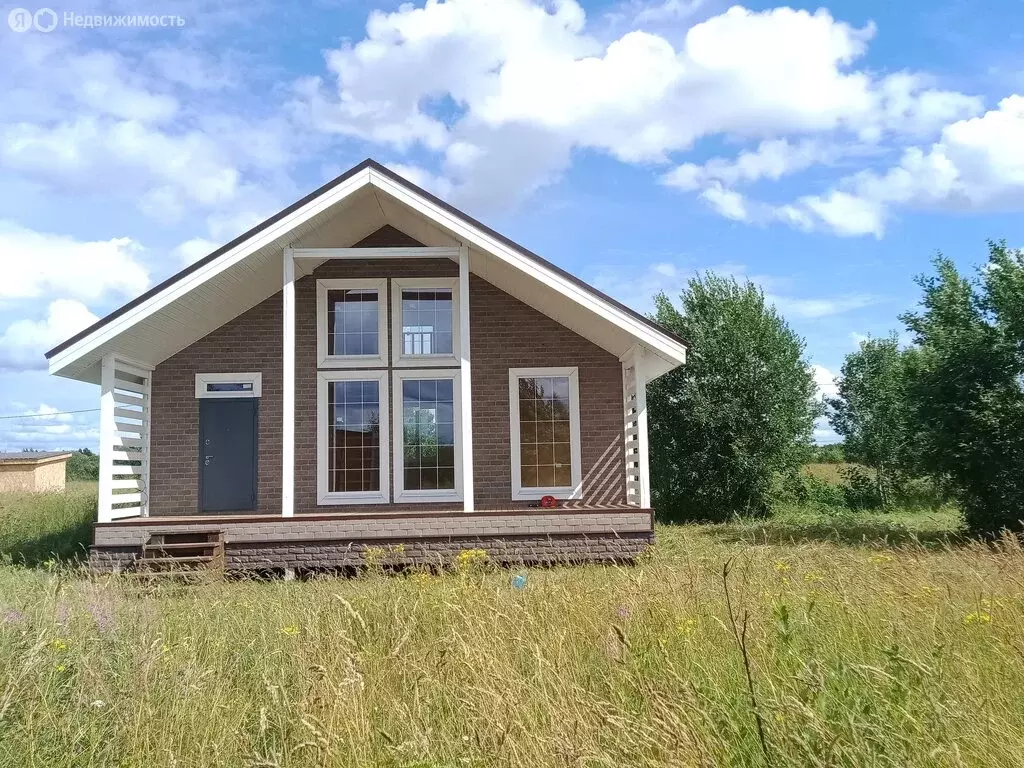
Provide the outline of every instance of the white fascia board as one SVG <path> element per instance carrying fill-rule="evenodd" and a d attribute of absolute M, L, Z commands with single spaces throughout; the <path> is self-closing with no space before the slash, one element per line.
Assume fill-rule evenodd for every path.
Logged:
<path fill-rule="evenodd" d="M 96 331 L 55 356 L 49 362 L 49 374 L 56 374 L 79 358 L 95 350 L 121 333 L 257 251 L 285 235 L 290 231 L 370 183 L 370 169 L 364 169 L 322 195 L 180 280 L 174 282 L 161 292 L 96 330 Z"/>
<path fill-rule="evenodd" d="M 525 255 L 501 242 L 460 218 L 390 179 L 370 169 L 370 183 L 404 204 L 433 220 L 459 237 L 496 256 L 537 280 L 553 288 L 567 298 L 611 322 L 634 337 L 650 346 L 677 365 L 685 362 L 686 346 L 652 329 L 622 310 Z"/>

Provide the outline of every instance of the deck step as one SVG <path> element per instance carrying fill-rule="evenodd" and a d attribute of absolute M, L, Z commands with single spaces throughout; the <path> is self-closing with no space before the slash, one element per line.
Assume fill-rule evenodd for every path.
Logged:
<path fill-rule="evenodd" d="M 224 563 L 224 538 L 223 531 L 208 531 L 179 533 L 167 532 L 158 532 L 151 535 L 148 542 L 142 546 L 142 557 L 136 561 L 136 569 L 149 574 L 156 573 L 190 572 L 222 568 Z"/>
<path fill-rule="evenodd" d="M 167 542 L 165 543 L 148 543 L 143 546 L 143 551 L 185 550 L 194 549 L 215 549 L 220 546 L 220 542 Z"/>
<path fill-rule="evenodd" d="M 144 558 L 137 561 L 138 564 L 145 566 L 155 566 L 170 565 L 174 566 L 183 565 L 194 565 L 205 564 L 213 562 L 214 556 L 181 556 L 179 557 L 160 557 Z"/>

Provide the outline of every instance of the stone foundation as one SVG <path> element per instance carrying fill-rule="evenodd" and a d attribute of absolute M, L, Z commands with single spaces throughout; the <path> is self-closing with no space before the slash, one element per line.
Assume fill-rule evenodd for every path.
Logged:
<path fill-rule="evenodd" d="M 396 569 L 419 566 L 443 568 L 454 565 L 460 553 L 467 550 L 485 550 L 490 563 L 504 566 L 600 563 L 629 563 L 644 553 L 653 542 L 654 534 L 650 531 L 611 535 L 585 535 L 567 534 L 542 536 L 466 537 L 402 540 L 348 540 L 266 541 L 225 544 L 225 566 L 228 571 L 237 572 L 291 569 L 300 572 L 378 566 Z M 141 552 L 141 548 L 93 546 L 89 560 L 94 571 L 105 572 L 130 569 Z"/>

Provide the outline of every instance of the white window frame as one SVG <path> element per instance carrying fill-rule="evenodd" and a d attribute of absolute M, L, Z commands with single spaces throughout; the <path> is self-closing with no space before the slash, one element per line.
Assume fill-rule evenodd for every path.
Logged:
<path fill-rule="evenodd" d="M 458 366 L 460 362 L 461 337 L 460 332 L 460 302 L 459 278 L 391 278 L 392 343 L 392 363 L 393 367 Z M 452 295 L 452 353 L 408 355 L 404 354 L 404 342 L 402 308 L 402 290 L 449 289 Z"/>
<path fill-rule="evenodd" d="M 548 495 L 561 499 L 577 499 L 583 496 L 580 427 L 579 379 L 577 367 L 539 367 L 535 368 L 509 368 L 510 434 L 512 493 L 513 500 L 537 500 Z M 519 378 L 552 377 L 568 377 L 570 388 L 570 439 L 571 485 L 562 487 L 528 488 L 522 487 L 521 464 L 521 443 L 519 397 Z"/>
<path fill-rule="evenodd" d="M 195 397 L 201 399 L 248 398 L 261 398 L 262 376 L 261 372 L 231 372 L 227 373 L 195 373 Z M 253 385 L 250 391 L 232 391 L 212 392 L 207 390 L 207 385 L 213 383 L 248 383 Z"/>
<path fill-rule="evenodd" d="M 461 502 L 463 498 L 462 452 L 463 448 L 462 429 L 463 420 L 462 407 L 461 376 L 458 369 L 450 370 L 433 369 L 394 369 L 392 393 L 393 403 L 393 436 L 394 498 L 395 502 Z M 454 431 L 455 447 L 455 489 L 408 490 L 404 489 L 404 435 L 403 382 L 407 379 L 416 379 L 453 380 Z"/>
<path fill-rule="evenodd" d="M 387 366 L 388 353 L 387 340 L 388 300 L 387 281 L 384 277 L 379 279 L 322 279 L 316 281 L 317 341 L 318 368 L 371 368 Z M 349 289 L 375 289 L 378 294 L 378 355 L 328 355 L 328 291 Z"/>
<path fill-rule="evenodd" d="M 388 370 L 329 370 L 317 372 L 317 505 L 374 504 L 387 504 L 390 498 L 390 448 L 388 423 L 389 413 Z M 329 469 L 328 454 L 328 385 L 335 381 L 379 381 L 380 425 L 380 491 L 361 491 L 329 492 L 328 475 Z"/>

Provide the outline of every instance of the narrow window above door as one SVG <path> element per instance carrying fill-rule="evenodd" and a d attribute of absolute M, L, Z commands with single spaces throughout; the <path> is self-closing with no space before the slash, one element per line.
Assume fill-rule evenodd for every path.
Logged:
<path fill-rule="evenodd" d="M 393 278 L 391 291 L 392 315 L 392 365 L 396 367 L 429 366 L 459 366 L 459 294 L 457 278 Z"/>
<path fill-rule="evenodd" d="M 317 281 L 317 334 L 318 366 L 322 368 L 382 367 L 387 365 L 387 281 L 383 279 L 326 279 Z"/>

